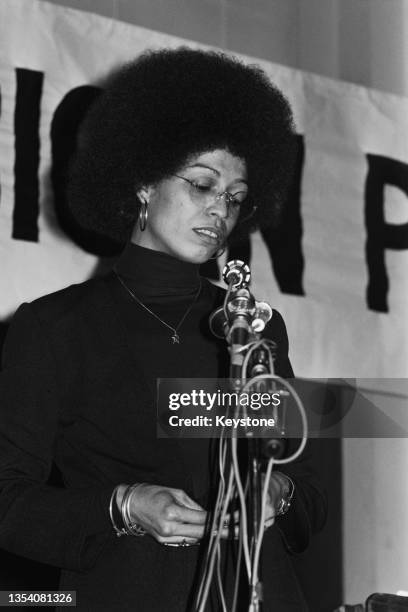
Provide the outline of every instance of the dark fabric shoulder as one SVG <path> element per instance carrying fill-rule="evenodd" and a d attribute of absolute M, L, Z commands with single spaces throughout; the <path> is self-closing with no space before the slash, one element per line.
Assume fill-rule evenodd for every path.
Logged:
<path fill-rule="evenodd" d="M 55 373 L 59 372 L 65 381 L 67 371 L 72 374 L 80 369 L 79 365 L 89 352 L 89 360 L 93 349 L 92 338 L 99 332 L 99 337 L 103 337 L 107 317 L 113 309 L 105 283 L 107 276 L 91 279 L 83 283 L 73 285 L 53 293 L 41 297 L 29 303 L 24 303 L 18 308 L 11 321 L 2 350 L 2 367 L 10 367 L 13 363 L 26 364 L 38 367 L 46 353 L 51 356 L 52 368 Z"/>
<path fill-rule="evenodd" d="M 91 279 L 79 284 L 75 284 L 37 299 L 29 303 L 25 302 L 19 306 L 11 320 L 2 349 L 2 368 L 10 367 L 15 364 L 44 369 L 52 369 L 53 376 L 56 376 L 58 362 L 62 362 L 62 369 L 66 370 L 67 364 L 63 362 L 67 356 L 66 349 L 68 344 L 74 341 L 80 322 L 96 312 L 98 305 L 105 302 L 101 298 L 104 294 L 103 277 Z M 62 358 L 58 359 L 56 349 L 57 345 L 63 347 Z M 50 359 L 47 367 L 41 365 L 46 362 L 46 358 Z M 71 354 L 68 363 L 72 361 L 73 354 Z M 94 320 L 99 317 L 92 316 Z"/>
<path fill-rule="evenodd" d="M 98 304 L 100 296 L 104 291 L 104 280 L 112 274 L 108 274 L 103 277 L 92 278 L 81 283 L 71 285 L 65 288 L 38 298 L 30 303 L 31 308 L 41 320 L 45 320 L 48 322 L 57 321 L 67 316 L 71 316 L 81 310 L 86 310 Z"/>

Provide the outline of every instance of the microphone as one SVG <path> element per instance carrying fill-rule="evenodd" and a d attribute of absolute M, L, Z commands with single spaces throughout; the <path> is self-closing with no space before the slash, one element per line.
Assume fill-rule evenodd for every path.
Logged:
<path fill-rule="evenodd" d="M 211 332 L 218 338 L 224 339 L 228 334 L 229 330 L 228 319 L 225 314 L 224 307 L 219 307 L 209 316 L 209 324 Z M 258 333 L 262 332 L 265 327 L 267 322 L 272 318 L 272 309 L 268 303 L 255 301 L 255 313 L 251 323 L 252 330 Z"/>
<path fill-rule="evenodd" d="M 255 301 L 247 288 L 251 278 L 250 267 L 241 260 L 231 260 L 225 266 L 222 273 L 224 282 L 229 285 L 230 293 L 228 303 L 224 306 L 218 308 L 209 316 L 209 323 L 211 331 L 217 338 L 225 338 L 228 334 L 232 325 L 237 317 L 244 317 L 250 324 L 252 331 L 260 333 L 264 329 L 266 324 L 272 317 L 272 310 L 268 303 Z M 241 340 L 243 340 L 242 333 Z"/>
<path fill-rule="evenodd" d="M 247 343 L 252 330 L 246 313 L 235 315 L 229 332 L 230 356 L 230 376 L 233 380 L 233 385 L 236 391 L 241 387 L 241 372 L 245 356 L 242 349 Z"/>
<path fill-rule="evenodd" d="M 229 285 L 231 289 L 235 289 L 242 285 L 245 286 L 249 285 L 251 275 L 249 266 L 241 260 L 231 260 L 225 265 L 222 273 L 224 282 Z"/>
<path fill-rule="evenodd" d="M 215 310 L 209 317 L 209 323 L 211 331 L 217 338 L 225 338 L 228 334 L 230 330 L 230 325 L 231 321 L 229 304 L 235 298 L 236 294 L 232 292 L 240 286 L 249 284 L 250 278 L 250 271 L 249 266 L 239 259 L 227 262 L 223 269 L 222 276 L 224 281 L 228 286 L 231 293 L 227 304 Z"/>

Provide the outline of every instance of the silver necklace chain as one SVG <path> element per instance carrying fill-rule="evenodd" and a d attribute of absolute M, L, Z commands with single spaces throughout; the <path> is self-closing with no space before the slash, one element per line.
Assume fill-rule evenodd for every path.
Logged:
<path fill-rule="evenodd" d="M 142 302 L 127 285 L 119 275 L 115 271 L 115 274 L 121 284 L 135 301 L 142 307 L 150 314 L 154 317 L 173 332 L 172 338 L 173 344 L 180 342 L 180 337 L 178 333 L 177 333 L 182 324 L 191 310 L 193 306 L 197 300 L 202 288 L 201 278 L 199 281 L 199 287 L 197 292 L 193 300 L 180 320 L 178 324 L 174 327 L 169 324 L 162 319 Z"/>

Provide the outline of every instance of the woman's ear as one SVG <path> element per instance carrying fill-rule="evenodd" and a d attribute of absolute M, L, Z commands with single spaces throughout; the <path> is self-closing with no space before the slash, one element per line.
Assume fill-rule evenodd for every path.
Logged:
<path fill-rule="evenodd" d="M 150 198 L 153 190 L 153 186 L 146 186 L 148 187 L 143 186 L 136 191 L 136 194 L 141 203 L 149 204 Z"/>

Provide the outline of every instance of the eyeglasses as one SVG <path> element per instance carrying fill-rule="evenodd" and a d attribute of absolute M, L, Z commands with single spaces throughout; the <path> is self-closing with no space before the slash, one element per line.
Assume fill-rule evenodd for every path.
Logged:
<path fill-rule="evenodd" d="M 174 174 L 173 176 L 185 181 L 189 186 L 189 194 L 192 200 L 203 207 L 210 205 L 210 204 L 223 198 L 227 206 L 227 212 L 228 216 L 235 216 L 243 210 L 247 195 L 247 191 L 240 191 L 233 193 L 228 192 L 230 191 L 218 192 L 216 185 L 211 183 L 197 181 L 188 179 L 180 175 Z M 241 221 L 246 220 L 254 214 L 256 207 L 252 207 L 248 214 Z"/>

